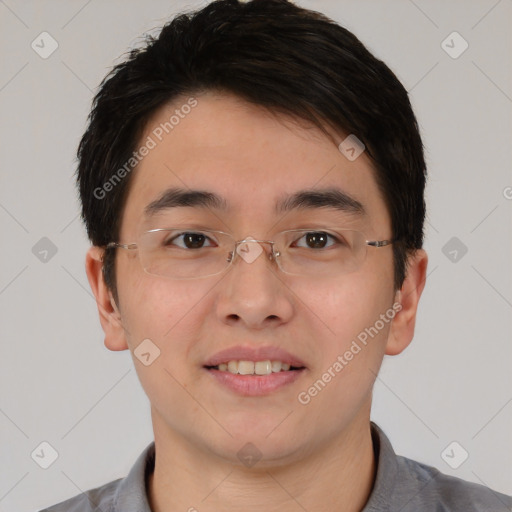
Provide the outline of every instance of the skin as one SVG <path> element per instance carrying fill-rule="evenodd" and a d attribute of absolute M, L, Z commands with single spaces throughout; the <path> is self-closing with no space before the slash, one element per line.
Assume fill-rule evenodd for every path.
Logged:
<path fill-rule="evenodd" d="M 118 250 L 116 264 L 119 299 L 116 305 L 100 274 L 102 250 L 92 246 L 86 257 L 86 271 L 97 301 L 107 349 L 132 351 L 147 337 L 160 348 L 161 355 L 148 367 L 133 357 L 140 381 L 150 401 L 157 456 L 155 470 L 148 483 L 148 495 L 154 512 L 196 509 L 200 511 L 290 511 L 361 510 L 369 497 L 376 469 L 370 432 L 371 390 L 385 354 L 394 355 L 403 351 L 413 338 L 418 302 L 424 287 L 428 257 L 423 249 L 410 258 L 407 277 L 399 294 L 394 294 L 392 248 L 369 248 L 364 264 L 356 272 L 321 280 L 286 275 L 263 257 L 248 265 L 240 258 L 225 274 L 189 281 L 169 280 L 149 275 L 142 270 L 136 251 Z M 229 94 L 207 92 L 196 96 L 199 104 L 142 160 L 134 174 L 123 214 L 120 242 L 135 242 L 141 231 L 162 226 L 172 216 L 181 219 L 198 219 L 216 229 L 231 232 L 238 241 L 248 236 L 269 240 L 273 231 L 297 228 L 301 222 L 317 222 L 359 228 L 371 241 L 391 238 L 390 218 L 375 181 L 370 160 L 365 153 L 351 163 L 329 139 L 317 129 L 268 112 Z M 219 385 L 202 367 L 206 360 L 220 350 L 237 345 L 282 347 L 306 362 L 307 369 L 295 383 L 263 397 L 242 397 Z M 326 208 L 275 216 L 274 205 L 278 198 L 301 189 L 337 186 L 361 202 L 369 213 L 364 220 Z M 144 222 L 143 209 L 171 185 L 211 191 L 223 196 L 229 204 L 229 213 L 179 208 Z M 399 299 L 402 309 L 307 406 L 297 402 L 298 393 L 306 390 L 348 349 L 357 335 L 379 319 Z M 253 443 L 263 455 L 253 468 L 244 467 L 236 454 L 247 442 Z M 158 111 L 148 124 L 142 142 L 160 122 L 166 122 L 183 99 Z M 338 143 L 346 136 L 336 135 Z"/>

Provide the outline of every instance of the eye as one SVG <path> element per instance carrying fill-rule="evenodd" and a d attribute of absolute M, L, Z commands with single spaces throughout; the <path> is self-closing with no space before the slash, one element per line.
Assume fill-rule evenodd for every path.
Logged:
<path fill-rule="evenodd" d="M 203 233 L 195 232 L 184 232 L 177 235 L 171 236 L 165 239 L 163 245 L 167 247 L 174 245 L 186 249 L 200 249 L 204 247 L 213 246 L 213 244 L 209 245 L 203 245 L 207 242 L 212 242 L 210 238 Z M 175 242 L 179 241 L 180 243 Z"/>
<path fill-rule="evenodd" d="M 300 238 L 296 242 L 296 246 L 300 247 L 304 247 L 314 249 L 321 249 L 335 245 L 332 243 L 327 245 L 330 238 L 336 242 L 343 242 L 343 240 L 340 240 L 335 236 L 323 231 L 312 231 L 306 233 Z M 307 245 L 300 244 L 299 242 L 304 239 Z"/>

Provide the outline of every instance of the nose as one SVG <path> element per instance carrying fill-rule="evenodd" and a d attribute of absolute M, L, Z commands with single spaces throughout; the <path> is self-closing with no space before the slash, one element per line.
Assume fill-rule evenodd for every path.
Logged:
<path fill-rule="evenodd" d="M 218 318 L 223 322 L 232 325 L 242 325 L 251 329 L 263 329 L 267 327 L 280 325 L 289 321 L 293 315 L 294 310 L 293 297 L 291 290 L 287 287 L 275 261 L 272 260 L 270 244 L 256 242 L 249 236 L 246 241 L 239 244 L 233 256 L 234 260 L 228 272 L 218 285 L 218 293 L 216 306 Z"/>

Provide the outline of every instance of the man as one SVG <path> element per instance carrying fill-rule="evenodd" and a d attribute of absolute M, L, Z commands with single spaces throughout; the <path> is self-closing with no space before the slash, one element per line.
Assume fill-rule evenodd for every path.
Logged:
<path fill-rule="evenodd" d="M 98 305 L 106 346 L 111 350 L 130 350 L 143 387 L 150 401 L 155 441 L 144 451 L 127 477 L 81 494 L 46 511 L 154 512 L 243 510 L 316 511 L 510 511 L 512 499 L 484 487 L 440 474 L 436 469 L 396 455 L 383 431 L 370 420 L 372 388 L 384 356 L 401 353 L 412 340 L 418 303 L 425 284 L 427 257 L 423 245 L 425 166 L 422 143 L 406 91 L 386 65 L 374 58 L 352 34 L 321 15 L 300 8 L 284 0 L 222 0 L 192 14 L 179 16 L 106 78 L 96 96 L 90 122 L 79 146 L 78 181 L 86 226 L 93 245 L 86 257 L 86 271 Z"/>

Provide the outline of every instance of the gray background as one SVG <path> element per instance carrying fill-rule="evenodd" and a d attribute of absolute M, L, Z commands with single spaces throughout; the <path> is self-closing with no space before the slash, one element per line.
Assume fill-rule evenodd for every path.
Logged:
<path fill-rule="evenodd" d="M 113 64 L 148 31 L 154 31 L 177 11 L 203 5 L 207 2 L 159 1 L 38 1 L 0 0 L 0 42 L 2 65 L 0 73 L 1 145 L 0 221 L 2 237 L 0 257 L 1 367 L 0 406 L 1 461 L 0 470 L 0 511 L 30 512 L 125 475 L 142 449 L 152 440 L 148 401 L 139 384 L 128 352 L 109 352 L 104 346 L 96 309 L 84 272 L 84 257 L 88 244 L 80 221 L 73 176 L 75 148 L 84 129 L 94 89 Z M 421 301 L 415 339 L 404 355 L 386 359 L 376 384 L 373 417 L 389 435 L 396 451 L 450 473 L 512 495 L 512 384 L 511 379 L 512 285 L 511 258 L 512 205 L 511 140 L 512 0 L 368 1 L 300 0 L 299 4 L 328 14 L 349 29 L 393 69 L 409 91 L 424 137 L 430 174 L 427 195 L 429 210 L 426 245 L 430 257 L 428 282 Z M 30 454 L 45 440 L 60 454 L 48 469 L 41 469 Z M 46 30 L 60 45 L 48 59 L 41 58 L 30 46 Z M 469 453 L 469 458 L 455 470 L 440 455 L 454 440 Z M 441 43 L 456 30 L 470 45 L 456 60 L 447 54 Z M 447 39 L 452 51 L 461 50 L 461 40 Z M 460 447 L 448 452 L 453 462 L 461 459 Z M 43 252 L 48 243 L 43 237 L 50 239 L 58 252 Z"/>

